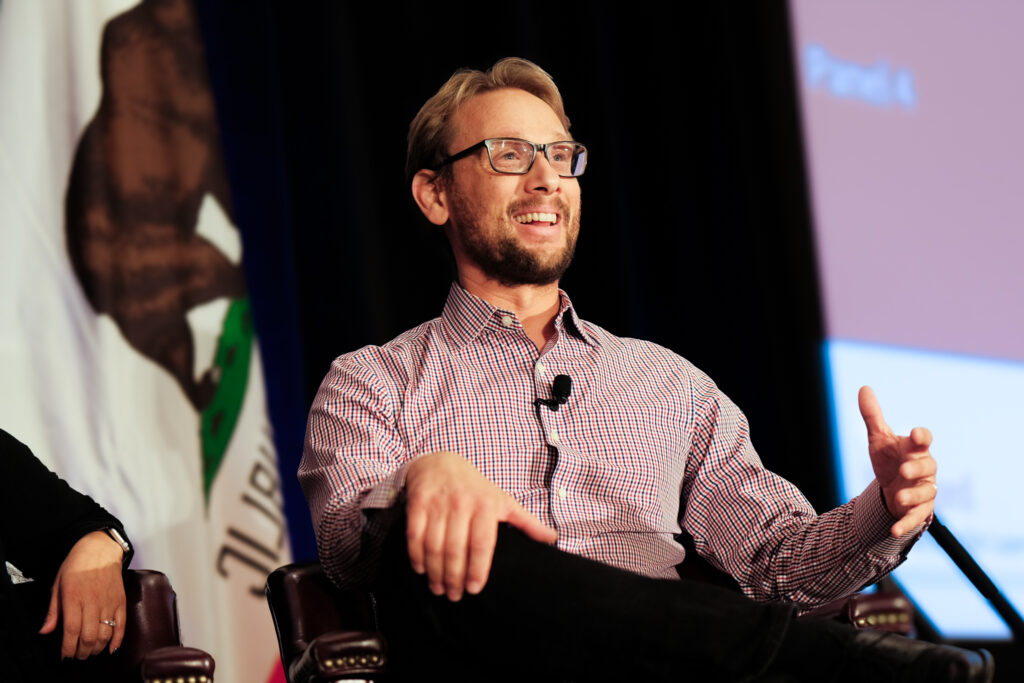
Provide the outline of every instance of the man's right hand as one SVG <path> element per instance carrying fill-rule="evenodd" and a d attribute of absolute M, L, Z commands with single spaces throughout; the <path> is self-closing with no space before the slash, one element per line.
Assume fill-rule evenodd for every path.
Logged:
<path fill-rule="evenodd" d="M 427 573 L 431 591 L 436 595 L 446 594 L 451 601 L 459 600 L 465 590 L 474 595 L 482 590 L 488 578 L 497 537 L 497 523 L 508 522 L 539 542 L 554 543 L 557 539 L 557 532 L 541 522 L 504 491 L 484 477 L 470 462 L 454 452 L 440 451 L 419 457 L 410 464 L 406 474 L 408 552 L 413 569 L 420 574 Z"/>

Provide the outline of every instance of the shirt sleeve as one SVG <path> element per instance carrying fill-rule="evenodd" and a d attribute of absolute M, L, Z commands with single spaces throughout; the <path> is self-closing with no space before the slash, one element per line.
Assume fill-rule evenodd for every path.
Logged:
<path fill-rule="evenodd" d="M 733 576 L 747 596 L 763 601 L 789 601 L 806 610 L 856 591 L 886 574 L 903 562 L 910 547 L 924 531 L 924 525 L 895 540 L 888 533 L 894 520 L 884 506 L 878 484 L 874 480 L 864 492 L 846 504 L 819 516 L 794 485 L 763 467 L 750 442 L 748 423 L 739 409 L 707 380 L 710 390 L 695 398 L 696 419 L 693 442 L 684 477 L 681 525 L 693 536 L 698 553 L 718 568 Z"/>
<path fill-rule="evenodd" d="M 311 408 L 298 476 L 311 510 L 320 559 L 328 576 L 341 586 L 364 585 L 371 579 L 377 566 L 383 541 L 391 522 L 393 505 L 404 486 L 405 470 L 410 458 L 397 428 L 397 404 L 388 385 L 373 367 L 359 361 L 353 353 L 336 359 L 322 384 Z"/>
<path fill-rule="evenodd" d="M 71 548 L 86 534 L 106 528 L 115 528 L 127 540 L 127 535 L 121 522 L 90 497 L 74 489 L 36 458 L 30 449 L 5 431 L 0 430 L 0 537 L 6 558 L 27 576 L 46 583 L 52 581 Z M 125 560 L 125 567 L 131 559 L 130 554 Z"/>

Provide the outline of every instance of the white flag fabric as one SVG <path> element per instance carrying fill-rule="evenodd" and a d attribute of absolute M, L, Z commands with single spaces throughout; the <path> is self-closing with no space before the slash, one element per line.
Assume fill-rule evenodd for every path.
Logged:
<path fill-rule="evenodd" d="M 190 0 L 0 0 L 0 425 L 21 440 L 74 487 L 89 494 L 122 520 L 137 549 L 133 566 L 165 571 L 178 595 L 183 643 L 208 650 L 216 660 L 218 682 L 282 681 L 275 637 L 262 589 L 268 571 L 290 560 L 276 460 L 266 407 L 262 372 L 241 267 L 241 241 L 235 228 L 198 24 Z"/>

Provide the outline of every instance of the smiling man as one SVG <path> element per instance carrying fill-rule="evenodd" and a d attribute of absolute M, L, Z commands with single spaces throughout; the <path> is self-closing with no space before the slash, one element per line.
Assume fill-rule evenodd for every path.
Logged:
<path fill-rule="evenodd" d="M 462 282 L 471 292 L 480 287 L 496 292 L 522 292 L 551 301 L 557 300 L 557 282 L 571 263 L 580 227 L 580 189 L 577 177 L 586 167 L 586 148 L 568 138 L 567 121 L 537 96 L 520 89 L 499 89 L 478 94 L 453 113 L 450 128 L 455 133 L 449 144 L 460 151 L 436 163 L 433 170 L 420 169 L 413 175 L 413 195 L 426 217 L 438 226 L 445 226 Z M 491 131 L 493 137 L 470 140 L 484 130 Z M 532 144 L 531 139 L 553 140 L 543 145 Z M 542 161 L 535 163 L 539 151 Z"/>
<path fill-rule="evenodd" d="M 455 679 L 676 680 L 702 673 L 714 680 L 747 680 L 766 675 L 799 680 L 989 680 L 992 666 L 986 655 L 856 631 L 831 622 L 796 621 L 795 613 L 854 591 L 896 567 L 931 517 L 936 489 L 929 433 L 920 427 L 904 438 L 891 433 L 869 388 L 860 397 L 876 479 L 862 495 L 819 517 L 793 485 L 763 468 L 751 444 L 745 417 L 702 372 L 669 350 L 647 342 L 620 338 L 580 318 L 557 282 L 571 261 L 580 228 L 580 183 L 587 161 L 587 148 L 572 139 L 559 92 L 548 74 L 528 61 L 509 57 L 485 72 L 460 70 L 424 105 L 410 127 L 407 169 L 415 201 L 428 221 L 445 229 L 459 273 L 441 315 L 380 347 L 366 347 L 336 359 L 312 406 L 300 477 L 310 502 L 323 566 L 337 584 L 375 586 L 395 674 L 401 679 L 436 666 Z M 701 556 L 733 577 L 747 596 L 680 579 L 676 568 L 687 554 L 676 538 L 685 530 Z"/>

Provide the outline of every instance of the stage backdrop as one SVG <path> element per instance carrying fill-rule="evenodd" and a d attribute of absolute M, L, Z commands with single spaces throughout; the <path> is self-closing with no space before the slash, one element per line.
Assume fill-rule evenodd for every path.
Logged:
<path fill-rule="evenodd" d="M 5 0 L 0 6 L 0 226 L 3 248 L 0 252 L 0 422 L 75 487 L 93 496 L 123 521 L 136 547 L 134 566 L 164 570 L 177 590 L 184 643 L 208 649 L 215 657 L 219 682 L 280 680 L 276 643 L 262 591 L 266 573 L 290 558 L 273 438 L 266 412 L 262 370 L 241 262 L 242 244 L 235 225 L 202 42 L 193 7 L 187 0 L 79 2 Z"/>

